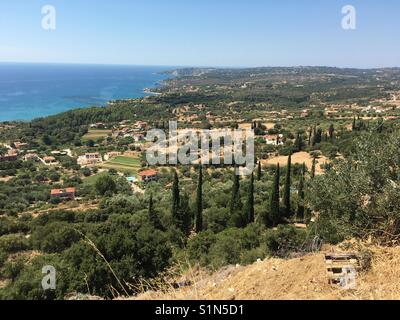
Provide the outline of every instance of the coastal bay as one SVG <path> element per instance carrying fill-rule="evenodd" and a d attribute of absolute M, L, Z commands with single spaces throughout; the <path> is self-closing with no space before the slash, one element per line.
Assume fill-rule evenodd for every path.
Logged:
<path fill-rule="evenodd" d="M 138 98 L 155 94 L 152 90 L 160 85 L 163 80 L 167 79 L 169 75 L 162 73 L 168 68 L 162 67 L 107 65 L 86 65 L 1 63 L 0 68 L 0 121 L 11 121 L 20 120 L 27 121 L 36 118 L 55 114 L 72 109 L 93 106 L 105 106 L 110 100 L 121 99 Z"/>

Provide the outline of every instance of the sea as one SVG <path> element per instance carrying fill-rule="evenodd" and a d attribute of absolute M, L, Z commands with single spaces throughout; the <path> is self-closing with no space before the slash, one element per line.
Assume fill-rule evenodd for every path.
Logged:
<path fill-rule="evenodd" d="M 114 65 L 85 65 L 63 64 L 42 64 L 0 63 L 0 122 L 9 121 L 27 121 L 37 118 L 56 114 L 76 108 L 83 108 L 91 106 L 106 106 L 109 100 L 136 98 L 152 95 L 150 93 L 144 93 L 144 89 L 157 87 L 170 76 L 161 73 L 174 68 L 167 67 L 132 66 Z"/>

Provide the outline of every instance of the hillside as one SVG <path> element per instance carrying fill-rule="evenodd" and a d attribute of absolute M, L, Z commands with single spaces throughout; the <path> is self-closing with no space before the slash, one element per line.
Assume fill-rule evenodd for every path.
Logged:
<path fill-rule="evenodd" d="M 141 295 L 136 299 L 143 300 L 220 300 L 292 300 L 296 299 L 315 300 L 363 300 L 400 299 L 400 282 L 398 276 L 400 272 L 400 248 L 368 247 L 373 254 L 372 266 L 368 271 L 362 272 L 357 276 L 357 290 L 345 290 L 328 284 L 325 264 L 324 253 L 333 251 L 337 252 L 338 248 L 326 247 L 323 252 L 289 260 L 275 259 L 267 259 L 246 267 L 238 266 L 228 267 L 210 275 L 198 270 L 188 273 L 184 278 L 194 284 L 189 287 L 177 290 L 172 290 L 166 293 L 150 292 Z"/>

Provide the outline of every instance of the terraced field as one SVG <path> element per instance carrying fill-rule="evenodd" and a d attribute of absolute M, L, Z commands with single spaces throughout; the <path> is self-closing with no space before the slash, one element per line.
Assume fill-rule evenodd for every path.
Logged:
<path fill-rule="evenodd" d="M 95 129 L 97 130 L 89 130 L 87 134 L 82 137 L 82 140 L 85 141 L 91 140 L 96 141 L 100 139 L 105 138 L 110 134 L 112 133 L 112 130 L 99 130 Z"/>
<path fill-rule="evenodd" d="M 138 172 L 141 167 L 141 164 L 139 159 L 135 157 L 122 156 L 118 156 L 100 165 L 100 167 L 104 168 L 109 169 L 113 168 L 114 169 L 125 172 L 134 173 Z"/>

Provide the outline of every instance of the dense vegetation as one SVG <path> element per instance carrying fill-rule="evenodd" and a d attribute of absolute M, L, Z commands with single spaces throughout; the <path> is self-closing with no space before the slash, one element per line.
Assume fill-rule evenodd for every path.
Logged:
<path fill-rule="evenodd" d="M 399 197 L 400 167 L 397 109 L 390 110 L 386 119 L 375 113 L 366 115 L 361 109 L 340 109 L 336 117 L 328 117 L 323 110 L 332 103 L 356 104 L 363 106 L 388 97 L 400 79 L 400 70 L 359 70 L 323 68 L 263 68 L 244 70 L 185 70 L 161 89 L 162 95 L 138 100 L 116 101 L 106 107 L 76 110 L 26 123 L 15 123 L 15 129 L 2 131 L 1 143 L 19 140 L 26 142 L 42 156 L 62 147 L 69 148 L 79 155 L 88 152 L 128 151 L 133 141 L 129 138 L 117 139 L 110 134 L 95 141 L 82 139 L 91 124 L 101 122 L 111 129 L 122 121 L 147 121 L 151 126 L 167 130 L 167 122 L 180 116 L 189 118 L 179 125 L 183 127 L 216 128 L 221 127 L 235 128 L 248 121 L 256 134 L 257 167 L 252 176 L 244 177 L 235 176 L 233 167 L 216 166 L 202 167 L 197 165 L 160 168 L 159 181 L 141 185 L 143 191 L 134 194 L 123 173 L 113 169 L 99 171 L 97 167 L 81 168 L 73 157 L 57 155 L 58 164 L 52 168 L 35 161 L 0 161 L 0 211 L 0 280 L 6 280 L 0 290 L 0 299 L 63 299 L 68 294 L 76 292 L 111 298 L 120 295 L 133 295 L 143 290 L 161 285 L 163 276 L 179 266 L 182 272 L 194 265 L 215 269 L 231 264 L 248 264 L 270 256 L 286 258 L 318 249 L 320 242 L 338 243 L 349 238 L 371 239 L 382 244 L 397 244 L 400 232 Z M 41 290 L 42 267 L 50 264 L 57 269 L 57 290 Z M 50 188 L 76 187 L 79 200 L 65 203 L 50 197 Z M 295 163 L 291 160 L 298 152 L 306 152 L 313 157 L 312 164 Z M 285 165 L 262 165 L 262 161 L 280 155 L 289 156 Z M 282 135 L 282 145 L 267 145 L 263 137 L 267 135 Z M 324 174 L 316 172 L 317 158 L 325 157 Z M 304 118 L 299 115 L 306 106 L 311 108 L 310 114 Z M 273 116 L 273 126 L 267 127 L 263 120 Z M 281 112 L 283 108 L 288 109 L 292 118 Z M 142 154 L 141 165 L 147 167 Z M 296 223 L 307 227 L 297 228 Z M 198 121 L 189 120 L 194 115 Z"/>

